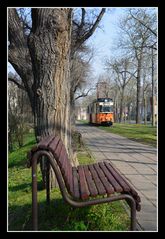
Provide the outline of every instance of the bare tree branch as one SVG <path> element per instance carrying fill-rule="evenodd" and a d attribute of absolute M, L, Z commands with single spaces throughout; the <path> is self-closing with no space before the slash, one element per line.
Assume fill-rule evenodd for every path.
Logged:
<path fill-rule="evenodd" d="M 132 14 L 130 10 L 131 17 L 138 21 L 140 24 L 147 28 L 147 30 L 148 30 L 157 37 L 157 33 L 154 31 L 152 30 L 154 29 L 152 29 L 148 26 L 140 19 L 139 19 Z"/>
<path fill-rule="evenodd" d="M 71 21 L 74 22 L 72 23 L 78 27 L 79 27 L 79 25 L 75 20 Z"/>
<path fill-rule="evenodd" d="M 75 96 L 75 100 L 76 100 L 82 97 L 86 97 L 89 93 L 91 90 L 96 89 L 94 88 L 90 88 L 87 92 L 83 92 L 82 94 L 77 96 L 76 98 Z"/>
<path fill-rule="evenodd" d="M 9 40 L 8 55 L 8 59 L 11 64 L 19 75 L 23 81 L 24 86 L 28 94 L 31 98 L 33 97 L 32 84 L 33 86 L 34 77 L 32 71 L 32 65 L 28 47 L 27 44 L 27 37 L 24 32 L 23 25 L 21 21 L 15 8 L 9 8 L 8 13 L 8 20 Z"/>
<path fill-rule="evenodd" d="M 14 78 L 11 76 L 9 76 L 8 79 L 9 81 L 15 83 L 13 84 L 17 85 L 18 88 L 23 90 L 26 91 L 25 87 L 21 84 L 19 82 L 14 76 Z"/>
<path fill-rule="evenodd" d="M 75 25 L 78 25 L 77 34 L 77 39 L 76 39 L 72 49 L 72 54 L 74 54 L 77 49 L 92 35 L 98 26 L 106 10 L 107 9 L 103 8 L 102 9 L 99 14 L 94 23 L 92 24 L 90 29 L 84 32 L 82 36 L 82 32 L 81 32 L 83 27 L 85 23 L 85 13 L 86 15 L 85 9 L 82 8 L 82 14 L 81 21 L 80 25 L 77 24 Z"/>
<path fill-rule="evenodd" d="M 156 49 L 158 48 L 153 46 L 158 42 L 153 43 L 155 44 L 149 45 L 143 45 L 143 48 L 153 48 L 154 50 L 158 50 Z M 136 49 L 142 49 L 142 47 L 136 47 Z"/>
<path fill-rule="evenodd" d="M 89 31 L 83 36 L 82 37 L 80 41 L 80 43 L 85 41 L 86 40 L 93 34 L 101 20 L 104 14 L 106 9 L 104 8 L 103 8 L 97 18 L 95 22 Z"/>
<path fill-rule="evenodd" d="M 82 29 L 84 24 L 86 12 L 84 8 L 81 8 L 82 12 L 82 14 L 80 26 L 80 31 Z"/>
<path fill-rule="evenodd" d="M 137 73 L 137 71 L 136 69 L 134 73 L 133 73 L 127 70 L 123 70 L 125 71 L 119 71 L 120 74 L 125 73 L 125 72 L 131 75 L 132 78 L 132 76 L 136 78 L 135 73 Z"/>

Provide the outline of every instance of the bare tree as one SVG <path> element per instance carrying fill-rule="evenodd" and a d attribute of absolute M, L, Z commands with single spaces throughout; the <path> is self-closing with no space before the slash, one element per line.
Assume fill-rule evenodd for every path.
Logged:
<path fill-rule="evenodd" d="M 121 32 L 122 32 L 120 40 L 120 47 L 122 47 L 125 51 L 128 54 L 132 55 L 132 61 L 135 61 L 137 66 L 137 72 L 136 76 L 137 84 L 137 92 L 136 113 L 136 123 L 140 123 L 140 117 L 141 95 L 141 73 L 143 65 L 142 64 L 143 58 L 146 53 L 146 49 L 148 49 L 153 43 L 154 42 L 155 44 L 155 34 L 151 31 L 152 27 L 152 23 L 155 26 L 155 23 L 153 19 L 155 19 L 153 16 L 154 13 L 150 12 L 146 9 L 142 9 L 141 8 L 137 9 L 131 9 L 127 10 L 127 15 L 122 20 L 121 18 L 120 26 Z M 155 31 L 155 27 L 154 28 L 154 33 Z"/>
<path fill-rule="evenodd" d="M 143 69 L 142 75 L 143 79 L 143 111 L 144 115 L 143 113 L 144 117 L 143 115 L 144 120 L 144 124 L 148 123 L 147 122 L 147 101 L 148 91 L 150 94 L 151 82 L 147 80 L 147 73 L 146 69 Z"/>
<path fill-rule="evenodd" d="M 8 110 L 9 108 L 8 117 L 8 126 L 9 146 L 9 150 L 12 151 L 15 145 L 16 146 L 22 147 L 24 143 L 24 134 L 27 133 L 30 128 L 30 123 L 32 119 L 29 120 L 29 117 L 32 116 L 31 110 L 26 91 L 21 90 L 23 89 L 18 88 L 16 84 L 12 82 L 9 83 L 8 92 Z"/>
<path fill-rule="evenodd" d="M 120 113 L 119 122 L 122 122 L 123 118 L 123 114 L 124 104 L 125 89 L 127 85 L 133 76 L 134 78 L 135 76 L 136 70 L 132 70 L 132 66 L 131 62 L 129 58 L 122 58 L 118 60 L 109 61 L 109 60 L 106 61 L 106 65 L 108 70 L 112 70 L 114 73 L 116 77 L 114 79 L 118 87 L 120 94 Z"/>
<path fill-rule="evenodd" d="M 149 40 L 143 47 L 148 49 L 151 50 L 151 54 L 149 53 L 147 54 L 151 55 L 151 67 L 152 73 L 151 71 L 152 85 L 152 125 L 155 126 L 155 105 L 156 101 L 155 92 L 155 78 L 154 80 L 155 75 L 154 72 L 155 68 L 154 64 L 155 66 L 154 60 L 155 62 L 155 55 L 154 51 L 157 50 L 157 23 L 156 25 L 157 20 L 157 16 L 155 12 L 153 9 L 150 9 L 151 14 L 149 15 L 148 16 L 145 12 L 145 18 L 138 18 L 140 17 L 136 14 L 132 13 L 131 9 L 130 12 L 131 18 L 135 19 L 140 25 L 147 29 L 148 32 L 150 32 L 150 38 Z"/>
<path fill-rule="evenodd" d="M 85 8 L 81 8 L 81 13 L 79 9 L 76 10 L 74 14 L 73 19 L 72 39 L 72 43 L 71 58 L 72 58 L 77 51 L 84 51 L 86 47 L 84 44 L 92 35 L 95 31 L 99 25 L 102 18 L 106 10 L 105 8 L 102 8 L 100 12 L 96 9 L 88 10 L 88 12 Z"/>
<path fill-rule="evenodd" d="M 86 86 L 86 85 L 90 71 L 90 61 L 92 57 L 93 53 L 93 51 L 91 54 L 89 50 L 85 53 L 85 55 L 87 54 L 89 55 L 88 59 L 85 59 L 84 54 L 83 52 L 83 55 L 78 52 L 78 53 L 74 55 L 73 59 L 71 61 L 71 85 L 70 96 L 71 114 L 71 123 L 74 130 L 75 130 L 75 101 L 79 98 L 84 97 L 88 94 L 88 90 L 86 90 L 84 86 Z"/>

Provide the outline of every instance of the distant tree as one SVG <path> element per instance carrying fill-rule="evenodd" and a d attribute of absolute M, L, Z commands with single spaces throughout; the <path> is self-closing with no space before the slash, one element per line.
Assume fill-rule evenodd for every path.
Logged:
<path fill-rule="evenodd" d="M 29 119 L 30 115 L 32 117 L 31 111 L 28 109 L 30 109 L 26 91 L 21 90 L 12 82 L 9 83 L 8 92 L 8 131 L 9 141 L 9 151 L 12 151 L 16 145 L 17 146 L 22 147 L 24 143 L 24 134 L 27 133 L 30 128 L 30 126 L 28 123 L 32 122 L 32 119 Z"/>
<path fill-rule="evenodd" d="M 137 91 L 136 112 L 136 123 L 140 123 L 140 119 L 141 95 L 141 76 L 143 65 L 142 66 L 144 54 L 148 54 L 148 50 L 156 41 L 156 15 L 154 10 L 149 10 L 145 8 L 132 8 L 134 9 L 130 9 L 126 10 L 126 17 L 122 18 L 120 22 L 121 36 L 119 40 L 119 46 L 124 50 L 125 54 L 132 56 L 132 61 L 135 62 L 137 69 L 136 79 L 137 81 Z"/>
<path fill-rule="evenodd" d="M 147 122 L 147 98 L 151 97 L 148 95 L 151 95 L 151 80 L 150 82 L 147 78 L 148 73 L 147 75 L 148 72 L 147 69 L 143 69 L 142 74 L 143 83 L 142 87 L 143 93 L 143 112 L 144 124 L 148 123 Z"/>
<path fill-rule="evenodd" d="M 91 71 L 90 66 L 90 61 L 93 55 L 93 52 L 90 52 L 90 48 L 88 51 L 82 54 L 79 51 L 78 53 L 74 55 L 73 59 L 71 61 L 71 85 L 70 96 L 71 114 L 71 121 L 72 127 L 75 131 L 75 104 L 76 100 L 82 97 L 84 97 L 89 93 L 90 89 L 84 89 L 87 87 L 85 87 L 89 78 L 89 75 Z M 85 59 L 86 54 L 88 57 L 88 59 Z"/>
<path fill-rule="evenodd" d="M 132 69 L 132 66 L 131 59 L 130 59 L 126 57 L 117 60 L 117 59 L 111 61 L 109 60 L 106 61 L 106 66 L 108 70 L 112 70 L 115 75 L 114 81 L 115 81 L 118 87 L 120 96 L 120 107 L 119 122 L 122 122 L 123 118 L 123 111 L 125 103 L 124 104 L 125 95 L 125 91 L 126 87 L 131 79 L 134 77 L 135 77 L 136 70 Z"/>
<path fill-rule="evenodd" d="M 155 102 L 155 74 L 156 76 L 155 72 L 156 68 L 155 66 L 156 58 L 155 59 L 156 53 L 153 51 L 157 51 L 157 26 L 156 21 L 157 23 L 157 18 L 156 13 L 151 10 L 152 14 L 147 16 L 143 19 L 140 18 L 130 10 L 130 14 L 133 19 L 134 19 L 149 32 L 150 32 L 150 39 L 144 47 L 145 48 L 148 50 L 148 54 L 151 55 L 151 73 L 152 97 L 152 125 L 155 126 Z M 150 50 L 151 52 L 151 53 L 149 52 Z"/>

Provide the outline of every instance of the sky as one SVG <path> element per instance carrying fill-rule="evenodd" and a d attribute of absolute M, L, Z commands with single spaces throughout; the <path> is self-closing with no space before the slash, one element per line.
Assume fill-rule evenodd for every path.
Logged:
<path fill-rule="evenodd" d="M 94 46 L 95 50 L 96 48 L 96 53 L 92 62 L 92 68 L 96 77 L 105 72 L 105 70 L 104 61 L 106 57 L 109 57 L 114 55 L 114 51 L 112 49 L 113 46 L 115 46 L 115 37 L 117 34 L 117 23 L 119 19 L 123 13 L 123 8 L 110 8 L 108 12 L 107 9 L 101 21 L 101 27 L 102 25 L 103 29 L 98 28 L 88 41 L 88 44 Z"/>

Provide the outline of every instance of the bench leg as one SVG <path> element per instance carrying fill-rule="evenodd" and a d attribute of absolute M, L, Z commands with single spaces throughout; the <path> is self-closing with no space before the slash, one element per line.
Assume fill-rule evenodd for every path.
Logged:
<path fill-rule="evenodd" d="M 46 200 L 49 205 L 50 202 L 50 164 L 48 160 L 46 162 Z"/>
<path fill-rule="evenodd" d="M 32 220 L 33 230 L 37 231 L 38 229 L 38 210 L 37 195 L 37 159 L 35 158 L 33 158 L 32 163 Z"/>
<path fill-rule="evenodd" d="M 131 225 L 130 230 L 132 231 L 136 231 L 136 204 L 133 198 L 131 201 L 130 199 L 130 205 L 131 213 L 130 217 L 131 215 Z"/>

